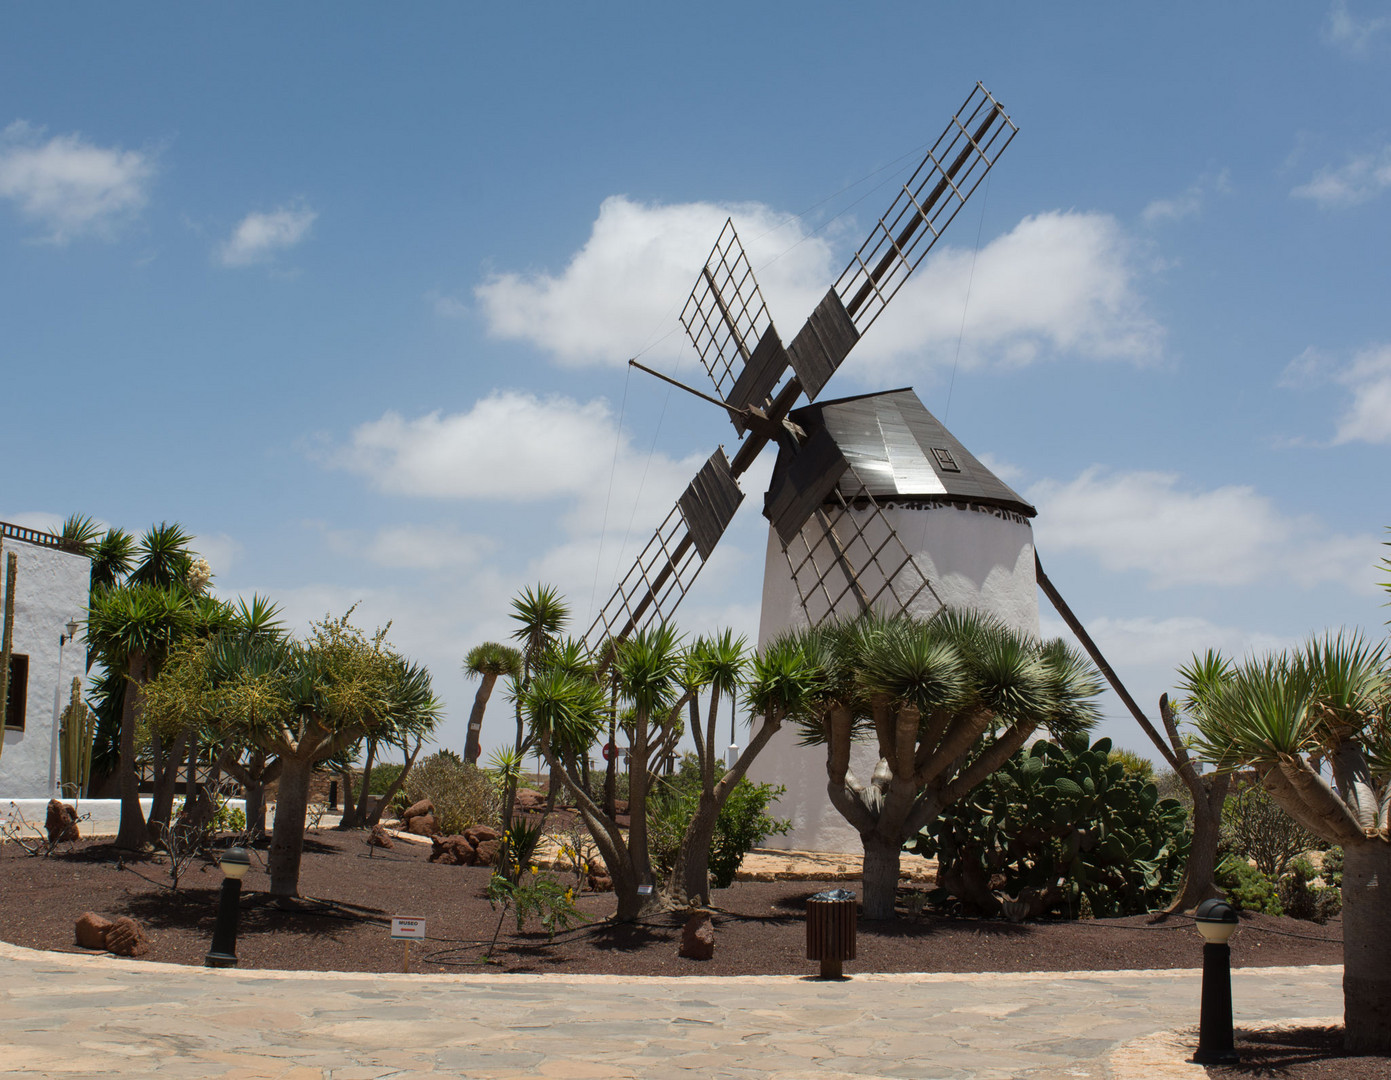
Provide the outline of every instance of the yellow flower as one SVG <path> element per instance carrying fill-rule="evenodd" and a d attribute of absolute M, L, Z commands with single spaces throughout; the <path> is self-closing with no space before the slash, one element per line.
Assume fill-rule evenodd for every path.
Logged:
<path fill-rule="evenodd" d="M 538 869 L 537 865 L 533 864 L 530 867 L 530 872 L 534 875 L 538 874 Z"/>

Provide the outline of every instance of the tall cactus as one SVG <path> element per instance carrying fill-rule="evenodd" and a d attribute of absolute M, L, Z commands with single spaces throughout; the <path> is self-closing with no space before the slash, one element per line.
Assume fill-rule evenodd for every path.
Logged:
<path fill-rule="evenodd" d="M 82 699 L 81 679 L 75 676 L 72 681 L 70 700 L 62 715 L 62 725 L 60 733 L 60 765 L 61 789 L 64 797 L 82 798 L 86 795 L 89 781 L 95 716 Z"/>
<path fill-rule="evenodd" d="M 3 726 L 8 717 L 8 705 L 10 685 L 10 668 L 13 645 L 13 633 L 15 594 L 17 575 L 17 555 L 13 552 L 8 552 L 4 606 L 3 637 L 0 641 L 0 713 L 4 714 L 0 722 L 0 753 L 3 753 Z"/>

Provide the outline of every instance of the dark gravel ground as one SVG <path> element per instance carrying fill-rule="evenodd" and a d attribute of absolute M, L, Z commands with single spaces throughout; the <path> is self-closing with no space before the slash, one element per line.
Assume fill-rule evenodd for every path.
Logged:
<path fill-rule="evenodd" d="M 1302 1027 L 1268 1032 L 1238 1033 L 1235 1047 L 1242 1060 L 1237 1065 L 1207 1066 L 1205 1071 L 1212 1080 L 1233 1080 L 1257 1077 L 1287 1080 L 1388 1080 L 1391 1076 L 1391 1055 L 1347 1055 L 1343 1049 L 1343 1031 L 1341 1027 Z"/>
<path fill-rule="evenodd" d="M 412 945 L 412 971 L 431 972 L 478 970 L 500 921 L 484 897 L 488 869 L 430 864 L 427 847 L 402 843 L 369 859 L 363 833 L 326 830 L 309 835 L 299 884 L 305 901 L 294 911 L 270 903 L 259 852 L 244 883 L 238 955 L 242 967 L 353 971 L 400 971 L 403 947 L 389 938 L 390 915 L 424 916 L 429 939 Z M 677 958 L 683 915 L 663 915 L 635 925 L 613 926 L 604 921 L 615 905 L 611 894 L 581 894 L 577 904 L 592 921 L 548 939 L 534 924 L 520 934 L 510 914 L 502 923 L 490 970 L 645 975 L 806 974 L 816 966 L 805 958 L 804 900 L 814 892 L 857 882 L 739 882 L 714 894 L 716 946 L 714 959 L 703 962 Z M 34 948 L 74 951 L 73 923 L 84 912 L 131 916 L 144 925 L 152 943 L 148 960 L 200 965 L 210 942 L 222 873 L 212 865 L 195 865 L 173 892 L 163 856 L 129 861 L 104 841 L 85 841 L 50 858 L 29 857 L 13 846 L 0 846 L 0 938 Z M 897 921 L 859 923 L 857 959 L 846 963 L 847 972 L 1094 970 L 1193 967 L 1201 965 L 1201 945 L 1188 918 L 1155 922 L 1151 917 L 1023 924 L 909 915 L 904 907 Z M 1319 924 L 1248 915 L 1233 943 L 1234 962 L 1243 967 L 1341 963 L 1341 924 Z"/>

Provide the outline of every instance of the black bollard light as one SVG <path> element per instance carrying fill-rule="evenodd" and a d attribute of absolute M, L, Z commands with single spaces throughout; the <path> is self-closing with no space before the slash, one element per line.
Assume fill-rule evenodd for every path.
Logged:
<path fill-rule="evenodd" d="M 1229 939 L 1237 927 L 1238 915 L 1231 905 L 1220 899 L 1209 899 L 1199 905 L 1195 913 L 1196 926 L 1204 939 L 1199 1038 L 1193 1061 L 1199 1064 L 1230 1064 L 1240 1061 L 1234 1047 Z"/>
<path fill-rule="evenodd" d="M 217 917 L 210 951 L 205 955 L 205 967 L 236 967 L 238 962 L 235 952 L 238 923 L 241 880 L 249 870 L 250 860 L 245 848 L 233 847 L 223 853 L 220 860 L 220 866 L 225 876 L 220 895 Z"/>

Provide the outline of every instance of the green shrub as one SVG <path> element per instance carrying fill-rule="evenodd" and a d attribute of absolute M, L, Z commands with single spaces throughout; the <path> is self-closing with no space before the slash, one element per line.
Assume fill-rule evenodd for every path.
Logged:
<path fill-rule="evenodd" d="M 1293 918 L 1324 923 L 1330 918 L 1338 914 L 1341 908 L 1341 897 L 1338 889 L 1313 884 L 1318 872 L 1310 861 L 1301 857 L 1292 861 L 1288 873 L 1277 883 L 1276 892 L 1285 914 Z"/>
<path fill-rule="evenodd" d="M 1344 854 L 1341 846 L 1334 846 L 1322 853 L 1322 861 L 1320 874 L 1326 887 L 1337 889 L 1341 889 L 1344 865 Z"/>
<path fill-rule="evenodd" d="M 246 818 L 244 809 L 233 807 L 223 800 L 214 814 L 209 826 L 211 833 L 227 833 L 238 834 L 246 831 Z"/>
<path fill-rule="evenodd" d="M 1228 856 L 1218 866 L 1216 872 L 1216 882 L 1224 890 L 1228 902 L 1239 911 L 1247 911 L 1276 916 L 1284 915 L 1284 909 L 1274 884 L 1267 875 L 1237 856 Z"/>
<path fill-rule="evenodd" d="M 404 764 L 398 763 L 380 763 L 373 766 L 370 777 L 369 794 L 380 796 L 385 795 L 391 785 L 404 769 Z"/>
<path fill-rule="evenodd" d="M 453 754 L 445 751 L 418 761 L 404 784 L 408 805 L 427 798 L 432 802 L 437 823 L 446 834 L 458 834 L 471 825 L 482 824 L 500 827 L 501 799 L 497 786 L 489 775 L 475 766 L 464 764 Z"/>
<path fill-rule="evenodd" d="M 733 789 L 717 817 L 709 855 L 709 868 L 714 888 L 729 888 L 746 854 L 772 835 L 782 835 L 790 830 L 791 820 L 775 819 L 768 814 L 768 807 L 785 792 L 785 787 L 768 784 L 755 784 L 744 777 Z M 663 876 L 671 874 L 682 838 L 697 806 L 700 789 L 699 761 L 693 754 L 686 754 L 677 772 L 661 781 L 648 798 L 649 848 L 654 865 Z M 716 779 L 723 775 L 725 767 L 716 763 Z"/>
<path fill-rule="evenodd" d="M 1107 762 L 1121 764 L 1127 776 L 1150 782 L 1154 781 L 1154 765 L 1150 760 L 1133 751 L 1118 748 L 1110 751 Z"/>
<path fill-rule="evenodd" d="M 1278 806 L 1259 783 L 1246 780 L 1235 783 L 1222 808 L 1222 852 L 1243 861 L 1252 861 L 1261 872 L 1273 881 L 1285 875 L 1292 860 L 1304 852 L 1321 846 L 1320 841 L 1300 826 Z"/>
<path fill-rule="evenodd" d="M 1102 739 L 1089 747 L 1084 734 L 1049 742 L 1043 739 L 1016 755 L 921 832 L 907 849 L 939 860 L 939 887 L 930 897 L 939 906 L 959 905 L 974 913 L 992 915 L 1002 910 L 1016 918 L 1056 911 L 1075 918 L 1086 908 L 1098 918 L 1132 914 L 1158 907 L 1170 896 L 1181 877 L 1189 846 L 1185 808 L 1176 800 L 1160 798 L 1155 785 L 1130 773 L 1122 761 L 1112 760 L 1110 740 Z M 1002 898 L 1014 900 L 1007 909 Z"/>

